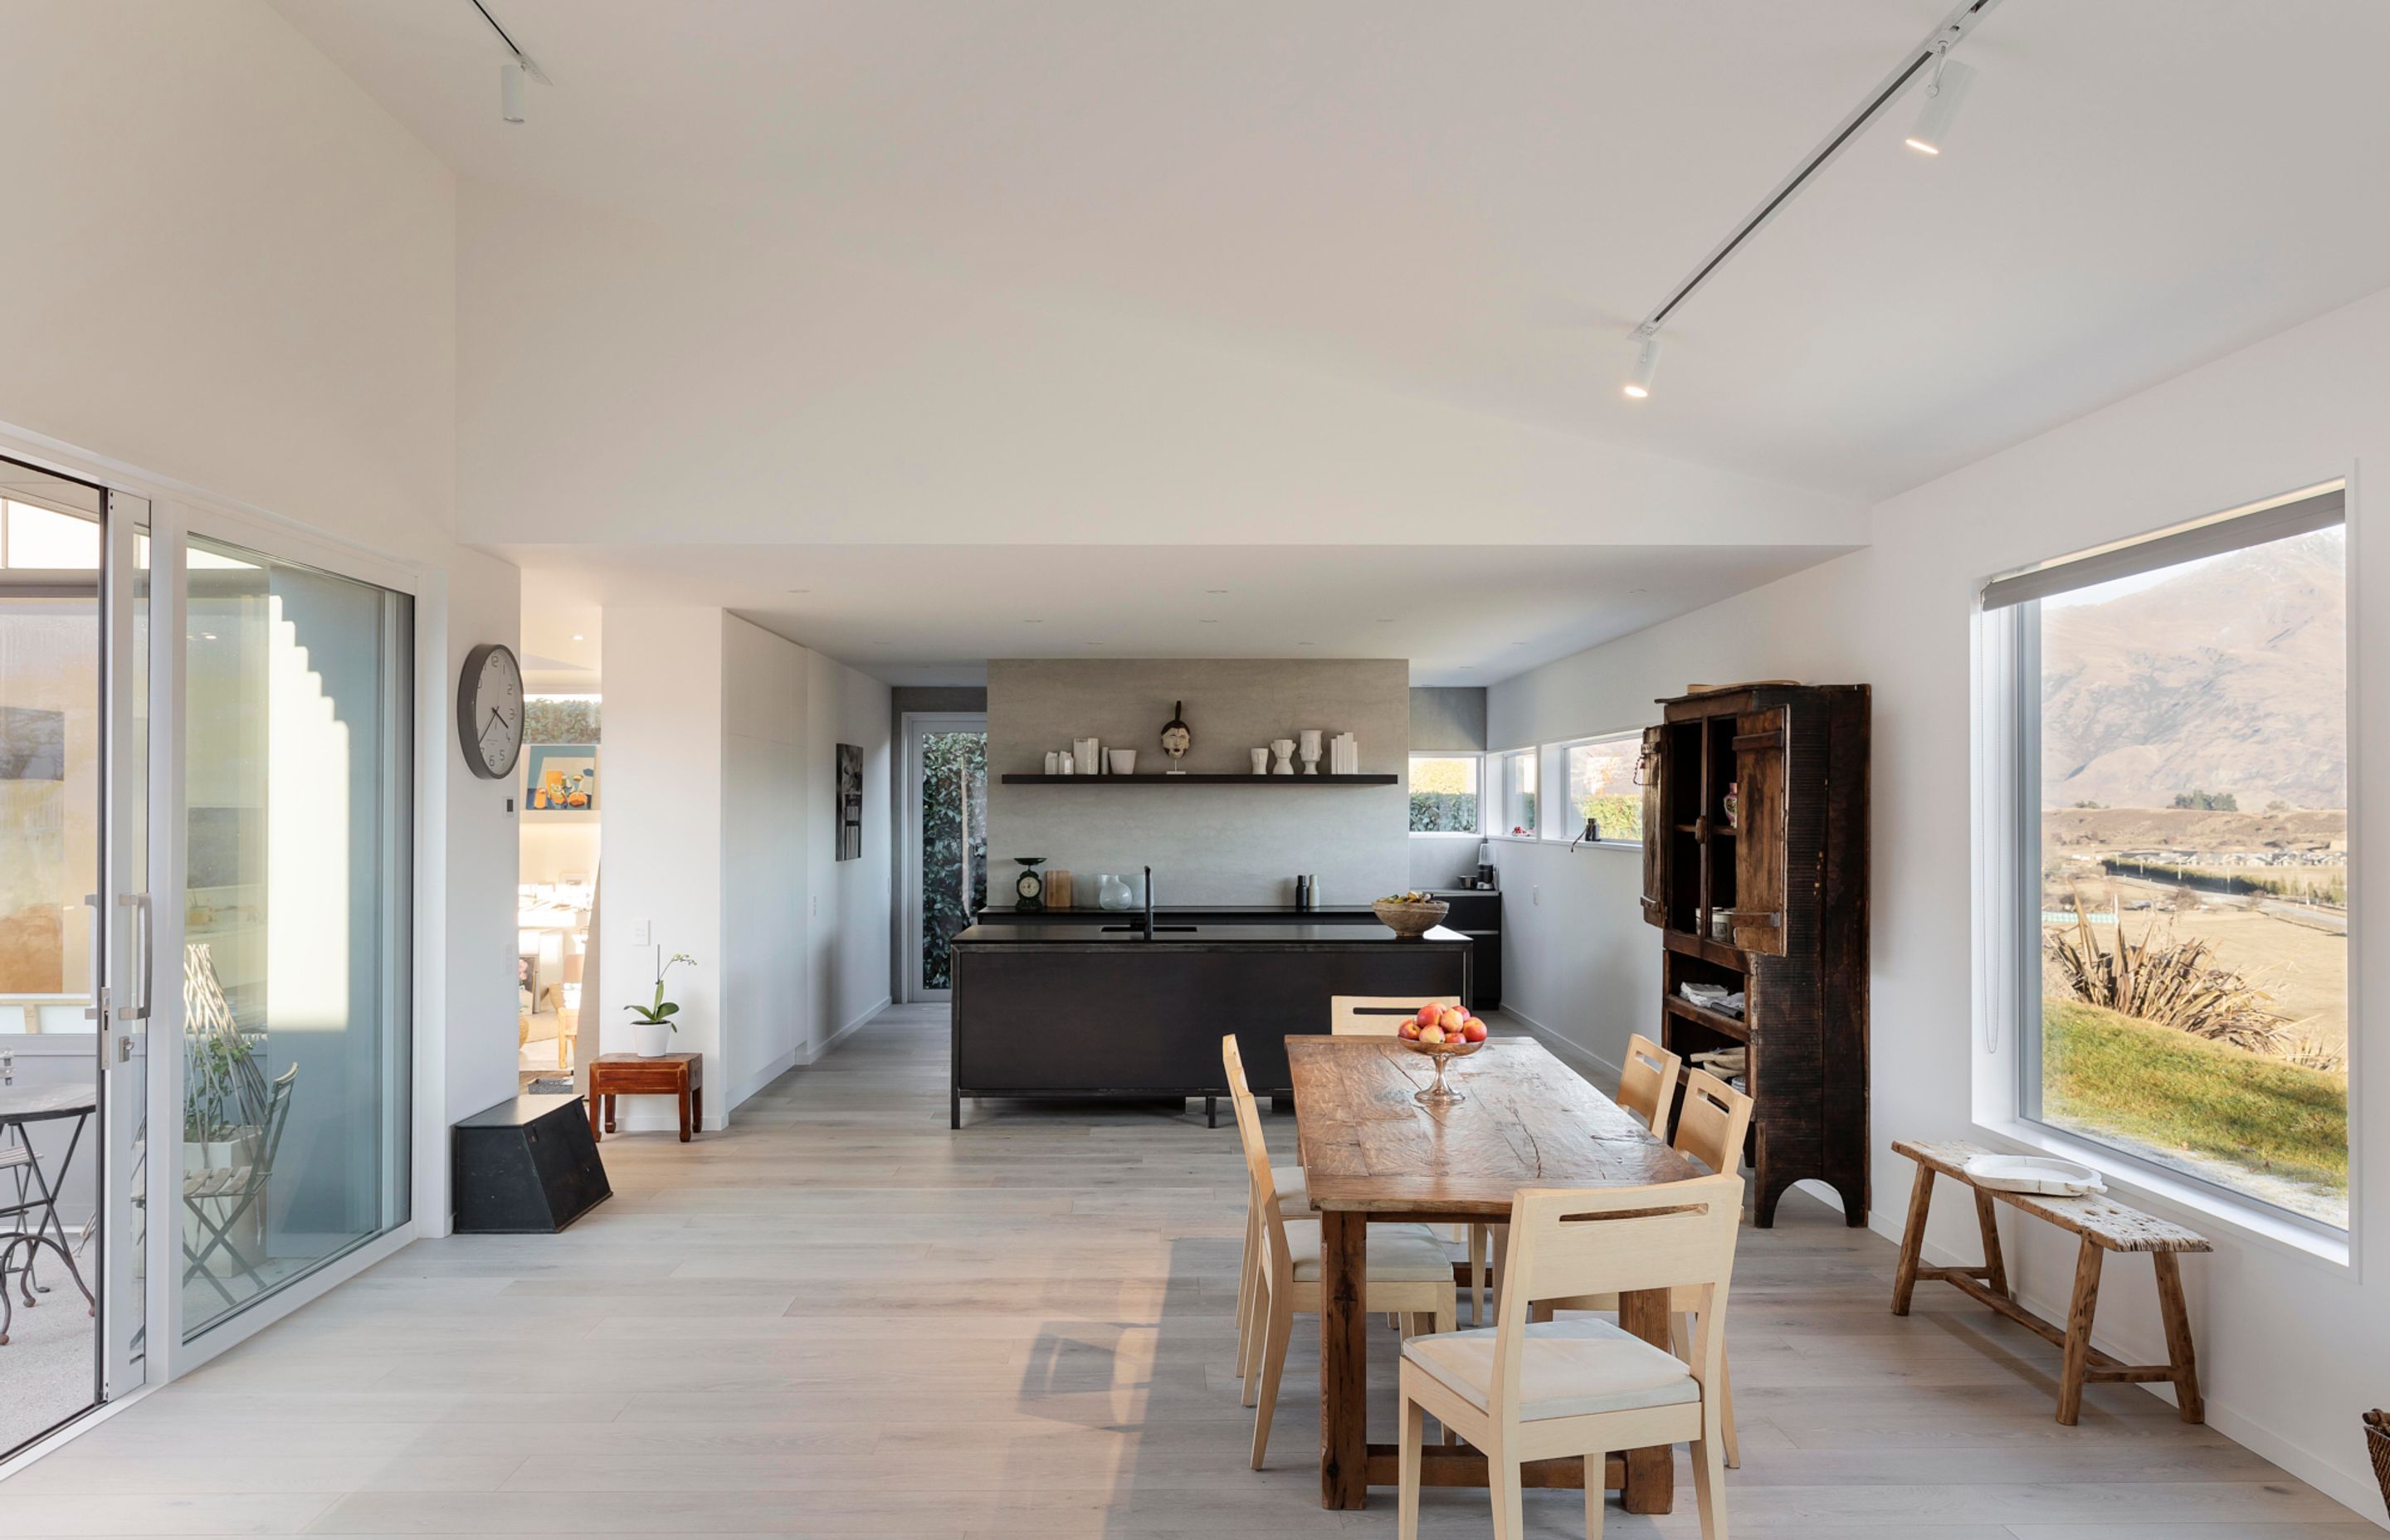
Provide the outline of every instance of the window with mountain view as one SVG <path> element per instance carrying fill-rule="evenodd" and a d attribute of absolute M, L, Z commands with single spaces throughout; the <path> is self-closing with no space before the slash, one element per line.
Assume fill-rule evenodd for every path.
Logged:
<path fill-rule="evenodd" d="M 2046 1124 L 2217 1187 L 2345 1230 L 2348 1217 L 2348 891 L 2347 585 L 2341 490 L 2334 487 L 2001 580 L 1986 587 L 1985 607 L 2009 612 L 2023 828 L 2017 867 L 2031 956 L 2017 959 L 2026 999 L 2024 1110 Z"/>

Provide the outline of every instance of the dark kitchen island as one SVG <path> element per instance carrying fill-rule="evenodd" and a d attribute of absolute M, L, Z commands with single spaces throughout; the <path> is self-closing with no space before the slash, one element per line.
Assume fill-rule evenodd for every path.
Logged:
<path fill-rule="evenodd" d="M 953 939 L 951 1126 L 959 1128 L 963 1097 L 995 1097 L 1037 1099 L 1213 1099 L 1228 1095 L 1219 1040 L 1233 1031 L 1256 1095 L 1290 1095 L 1286 1036 L 1329 1033 L 1330 998 L 1337 995 L 1470 997 L 1471 939 L 1443 927 L 1407 941 L 1378 923 L 1187 923 L 1163 911 L 1150 938 L 1136 913 L 1119 913 L 1113 923 L 1028 922 L 1016 916 L 966 929 Z"/>

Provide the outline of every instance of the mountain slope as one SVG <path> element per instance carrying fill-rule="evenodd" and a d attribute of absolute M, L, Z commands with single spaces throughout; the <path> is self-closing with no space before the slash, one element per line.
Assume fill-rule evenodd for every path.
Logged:
<path fill-rule="evenodd" d="M 2043 607 L 2043 801 L 2061 807 L 2089 800 L 2113 806 L 2165 806 L 2181 791 L 2231 792 L 2252 813 L 2277 800 L 2306 808 L 2346 806 L 2345 539 L 2335 528 L 2208 559 L 2162 582 L 2088 602 Z"/>

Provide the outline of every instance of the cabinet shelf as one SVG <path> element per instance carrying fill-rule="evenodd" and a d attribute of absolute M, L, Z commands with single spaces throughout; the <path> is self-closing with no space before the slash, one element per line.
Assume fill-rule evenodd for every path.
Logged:
<path fill-rule="evenodd" d="M 1749 1027 L 1744 1020 L 1707 1009 L 1680 995 L 1670 995 L 1665 1002 L 1665 1008 L 1669 1014 L 1695 1022 L 1712 1031 L 1739 1042 L 1749 1043 L 1750 1037 Z"/>
<path fill-rule="evenodd" d="M 1087 788 L 1215 785 L 1249 785 L 1291 788 L 1390 786 L 1398 784 L 1401 777 L 1394 774 L 1314 775 L 1275 775 L 1190 773 L 1178 774 L 1141 773 L 1131 775 L 1068 776 L 1035 773 L 1007 773 L 1000 777 L 1002 784 L 1073 786 Z"/>

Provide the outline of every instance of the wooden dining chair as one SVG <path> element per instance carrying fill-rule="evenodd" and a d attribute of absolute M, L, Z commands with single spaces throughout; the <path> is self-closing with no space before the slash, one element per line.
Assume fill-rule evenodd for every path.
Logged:
<path fill-rule="evenodd" d="M 1240 1380 L 1248 1377 L 1251 1338 L 1259 1324 L 1253 1305 L 1260 1291 L 1259 1271 L 1263 1262 L 1260 1191 L 1251 1183 L 1249 1172 L 1249 1197 L 1240 1275 L 1237 1314 L 1237 1375 Z M 1289 1220 L 1316 1220 L 1310 1209 L 1304 1169 L 1298 1165 L 1271 1166 L 1272 1186 L 1280 1213 Z M 1224 1039 L 1224 1065 L 1232 1098 L 1253 1099 L 1233 1036 Z M 1241 1121 L 1237 1124 L 1245 1153 L 1250 1157 L 1253 1147 Z"/>
<path fill-rule="evenodd" d="M 1424 1006 L 1431 1004 L 1460 1009 L 1459 997 L 1449 995 L 1422 997 L 1334 995 L 1330 1001 L 1330 1028 L 1332 1035 L 1392 1036 Z M 1474 1224 L 1438 1227 L 1446 1239 L 1465 1244 L 1471 1280 L 1472 1324 L 1486 1324 L 1487 1283 L 1492 1256 L 1491 1230 L 1487 1225 Z"/>
<path fill-rule="evenodd" d="M 1686 1095 L 1673 1147 L 1714 1173 L 1738 1174 L 1753 1112 L 1754 1099 L 1704 1071 L 1695 1068 L 1687 1072 Z M 1735 1425 L 1729 1365 L 1721 1335 L 1718 1387 L 1722 1422 L 1724 1463 L 1729 1468 L 1740 1468 L 1739 1435 Z M 1615 1311 L 1619 1304 L 1614 1295 L 1595 1295 L 1530 1302 L 1530 1317 L 1536 1321 L 1551 1321 L 1556 1311 Z M 1692 1330 L 1699 1304 L 1692 1290 L 1679 1290 L 1670 1303 L 1672 1330 L 1681 1354 Z"/>
<path fill-rule="evenodd" d="M 1653 1136 L 1666 1139 L 1667 1124 L 1682 1064 L 1682 1058 L 1638 1033 L 1630 1036 L 1615 1099 L 1620 1107 L 1643 1118 Z M 1508 1237 L 1504 1226 L 1492 1226 L 1489 1250 L 1494 1258 L 1493 1281 L 1497 1294 L 1503 1284 L 1499 1260 L 1507 1253 Z"/>
<path fill-rule="evenodd" d="M 1253 1190 L 1249 1207 L 1260 1213 L 1260 1262 L 1250 1319 L 1240 1360 L 1239 1377 L 1244 1380 L 1244 1405 L 1257 1408 L 1252 1450 L 1252 1468 L 1262 1469 L 1294 1315 L 1321 1311 L 1322 1229 L 1316 1216 L 1291 1219 L 1282 1210 L 1262 1131 L 1257 1104 L 1247 1084 L 1234 1034 L 1223 1038 L 1223 1054 Z M 1361 1309 L 1397 1313 L 1407 1317 L 1406 1335 L 1453 1331 L 1457 1303 L 1452 1266 L 1444 1246 L 1424 1225 L 1390 1223 L 1370 1226 Z"/>
<path fill-rule="evenodd" d="M 1681 1057 L 1641 1035 L 1630 1036 L 1616 1099 L 1619 1105 L 1644 1117 L 1652 1134 L 1662 1138 L 1667 1138 L 1667 1124 L 1682 1064 Z"/>
<path fill-rule="evenodd" d="M 1541 1459 L 1583 1458 L 1587 1540 L 1599 1540 L 1604 1522 L 1609 1453 L 1689 1440 L 1701 1534 L 1707 1540 L 1726 1535 L 1721 1441 L 1722 1332 L 1744 1190 L 1740 1175 L 1716 1175 L 1625 1189 L 1522 1189 L 1513 1200 L 1505 1275 L 1516 1283 L 1500 1294 L 1495 1328 L 1413 1338 L 1405 1344 L 1399 1377 L 1399 1537 L 1418 1540 L 1425 1417 L 1434 1416 L 1485 1455 L 1497 1540 L 1523 1540 L 1523 1465 Z M 1536 1324 L 1526 1319 L 1529 1299 L 1660 1290 L 1694 1291 L 1699 1326 L 1687 1352 L 1664 1351 L 1608 1322 L 1588 1316 Z"/>

